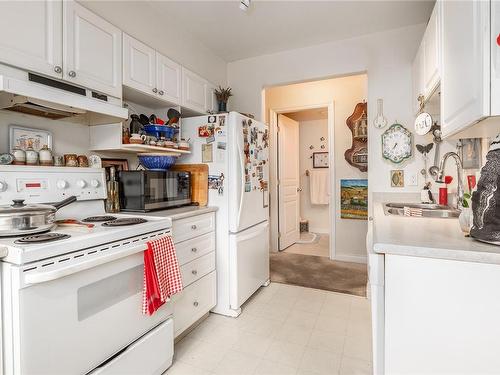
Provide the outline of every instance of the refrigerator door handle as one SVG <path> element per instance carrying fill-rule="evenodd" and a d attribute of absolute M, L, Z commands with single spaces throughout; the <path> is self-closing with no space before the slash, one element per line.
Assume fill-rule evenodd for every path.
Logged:
<path fill-rule="evenodd" d="M 244 171 L 243 152 L 240 142 L 240 138 L 238 136 L 237 140 L 238 156 L 240 164 L 240 177 L 239 175 L 241 185 L 240 189 L 239 206 L 238 213 L 237 218 L 238 216 L 236 228 L 239 228 L 240 222 L 243 203 L 243 196 L 245 188 Z M 235 230 L 238 231 L 238 229 Z"/>

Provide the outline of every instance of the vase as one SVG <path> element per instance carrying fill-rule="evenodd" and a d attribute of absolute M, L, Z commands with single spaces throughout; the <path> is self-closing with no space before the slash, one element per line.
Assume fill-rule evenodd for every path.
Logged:
<path fill-rule="evenodd" d="M 227 112 L 227 102 L 221 101 L 220 101 L 218 103 L 218 111 L 219 113 L 223 112 Z"/>
<path fill-rule="evenodd" d="M 459 222 L 461 229 L 465 236 L 469 236 L 471 227 L 472 227 L 473 223 L 473 216 L 472 209 L 469 207 L 465 208 L 462 208 L 462 210 L 459 216 Z"/>

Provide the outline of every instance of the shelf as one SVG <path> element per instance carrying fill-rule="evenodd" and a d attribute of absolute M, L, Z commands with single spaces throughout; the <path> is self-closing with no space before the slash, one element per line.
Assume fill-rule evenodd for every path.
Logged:
<path fill-rule="evenodd" d="M 110 152 L 117 152 L 136 153 L 134 154 L 141 153 L 159 153 L 167 155 L 178 156 L 185 154 L 190 154 L 192 151 L 181 150 L 173 148 L 169 148 L 139 144 L 123 144 L 115 148 L 93 149 L 93 151 Z"/>

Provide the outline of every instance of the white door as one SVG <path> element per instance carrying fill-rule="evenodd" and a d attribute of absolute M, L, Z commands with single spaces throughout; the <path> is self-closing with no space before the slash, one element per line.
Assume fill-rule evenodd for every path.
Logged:
<path fill-rule="evenodd" d="M 54 77 L 62 78 L 62 1 L 43 0 L 27 2 L 7 1 L 1 3 L 0 42 L 0 62 Z"/>
<path fill-rule="evenodd" d="M 424 86 L 426 99 L 430 96 L 437 87 L 440 79 L 439 56 L 440 50 L 439 39 L 439 13 L 440 3 L 436 3 L 435 5 L 425 32 L 423 44 L 424 54 Z"/>
<path fill-rule="evenodd" d="M 181 103 L 181 66 L 158 52 L 156 52 L 156 74 L 158 94 L 162 99 L 176 103 Z"/>
<path fill-rule="evenodd" d="M 442 47 L 441 96 L 441 124 L 443 136 L 449 136 L 463 129 L 490 114 L 490 74 L 489 63 L 490 37 L 489 2 L 483 1 L 442 1 L 441 5 L 442 17 L 441 23 Z"/>
<path fill-rule="evenodd" d="M 269 225 L 267 221 L 237 234 L 230 234 L 229 238 L 230 250 L 230 304 L 231 308 L 236 310 L 261 286 L 269 280 Z"/>
<path fill-rule="evenodd" d="M 283 115 L 278 115 L 278 124 L 279 128 L 278 139 L 279 144 L 278 149 L 279 196 L 278 200 L 279 210 L 279 250 L 283 250 L 296 242 L 299 238 L 299 223 L 300 211 L 299 186 L 300 182 L 299 169 L 299 123 Z"/>
<path fill-rule="evenodd" d="M 122 41 L 121 30 L 96 15 L 74 1 L 63 1 L 63 42 L 64 46 L 63 69 L 65 80 L 121 99 L 122 93 Z"/>
<path fill-rule="evenodd" d="M 192 109 L 203 113 L 206 112 L 206 89 L 207 81 L 201 77 L 185 68 L 182 68 L 182 99 L 182 105 Z"/>
<path fill-rule="evenodd" d="M 123 34 L 123 85 L 133 88 L 147 94 L 155 96 L 156 86 L 156 54 L 154 49 L 135 39 L 127 34 Z"/>
<path fill-rule="evenodd" d="M 229 231 L 233 233 L 239 232 L 268 220 L 269 216 L 268 194 L 269 168 L 269 147 L 266 141 L 266 131 L 269 135 L 267 125 L 248 118 L 235 112 L 230 112 L 229 121 L 225 126 L 230 135 L 227 143 L 228 151 L 229 166 L 227 178 L 229 199 Z"/>
<path fill-rule="evenodd" d="M 497 1 L 492 1 L 491 4 L 491 72 L 491 116 L 500 116 L 500 3 Z"/>

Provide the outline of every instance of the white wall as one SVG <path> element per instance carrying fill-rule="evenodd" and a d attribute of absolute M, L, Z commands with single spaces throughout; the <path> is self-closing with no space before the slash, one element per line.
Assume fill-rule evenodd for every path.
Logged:
<path fill-rule="evenodd" d="M 326 118 L 322 120 L 308 120 L 299 122 L 299 152 L 300 186 L 303 190 L 300 194 L 300 217 L 309 221 L 309 231 L 319 233 L 330 233 L 329 205 L 312 205 L 310 198 L 310 183 L 309 178 L 306 174 L 306 170 L 312 170 L 314 161 L 310 158 L 313 152 L 328 152 L 328 122 Z M 325 141 L 320 141 L 321 136 L 325 138 Z M 325 149 L 320 149 L 321 145 L 325 145 Z M 315 148 L 311 150 L 310 147 L 311 145 Z"/>
<path fill-rule="evenodd" d="M 380 136 L 383 130 L 376 129 L 371 125 L 376 114 L 376 102 L 378 98 L 384 99 L 384 112 L 390 123 L 397 121 L 413 131 L 414 116 L 412 112 L 412 85 L 411 64 L 422 37 L 426 25 L 416 25 L 407 27 L 363 36 L 346 40 L 319 45 L 236 61 L 228 64 L 228 82 L 236 96 L 232 97 L 231 108 L 239 111 L 254 113 L 258 119 L 262 117 L 262 99 L 261 95 L 263 88 L 284 84 L 352 74 L 358 72 L 368 72 L 368 82 L 369 156 L 369 191 L 401 191 L 390 186 L 390 170 L 399 168 L 383 160 L 381 156 L 381 147 Z M 421 155 L 416 155 L 403 167 L 406 175 L 419 172 L 423 165 Z M 406 186 L 403 191 L 419 191 L 423 184 L 423 179 L 419 178 L 418 186 Z M 428 143 L 431 139 L 415 136 L 414 143 Z"/>

